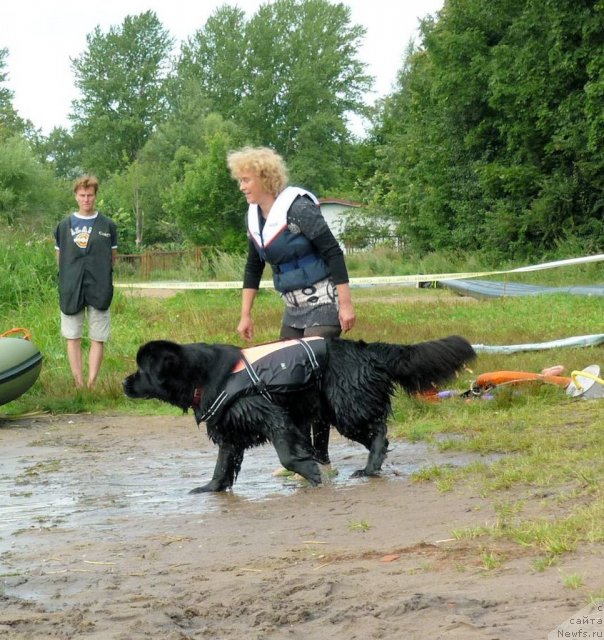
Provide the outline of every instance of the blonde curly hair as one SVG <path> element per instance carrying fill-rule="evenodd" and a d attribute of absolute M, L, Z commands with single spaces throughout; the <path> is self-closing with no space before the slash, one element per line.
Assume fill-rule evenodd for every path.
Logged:
<path fill-rule="evenodd" d="M 254 147 L 248 146 L 236 151 L 230 152 L 227 157 L 227 163 L 233 178 L 238 181 L 243 172 L 250 172 L 256 176 L 266 191 L 276 196 L 288 185 L 288 172 L 283 158 L 272 149 L 265 147 Z"/>

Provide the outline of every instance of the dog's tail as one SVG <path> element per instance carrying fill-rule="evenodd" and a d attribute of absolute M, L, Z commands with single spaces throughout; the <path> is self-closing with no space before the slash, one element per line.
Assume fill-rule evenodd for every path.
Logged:
<path fill-rule="evenodd" d="M 460 336 L 450 336 L 442 339 L 409 345 L 399 345 L 387 343 L 375 342 L 367 345 L 387 366 L 393 381 L 397 383 L 408 393 L 415 393 L 433 389 L 438 385 L 451 379 L 467 363 L 475 358 L 476 354 L 470 343 L 464 338 Z"/>

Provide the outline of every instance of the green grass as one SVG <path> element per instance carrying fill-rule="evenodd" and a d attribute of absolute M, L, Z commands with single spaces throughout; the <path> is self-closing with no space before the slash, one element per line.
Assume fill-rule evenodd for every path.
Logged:
<path fill-rule="evenodd" d="M 504 561 L 494 545 L 502 539 L 535 551 L 534 566 L 541 570 L 555 564 L 557 557 L 584 544 L 602 544 L 604 533 L 604 400 L 571 399 L 560 388 L 534 383 L 500 391 L 492 400 L 452 398 L 438 403 L 425 403 L 398 393 L 394 402 L 389 436 L 412 441 L 425 440 L 443 451 L 466 452 L 473 461 L 465 467 L 441 466 L 424 469 L 413 477 L 418 482 L 432 482 L 444 493 L 467 487 L 490 502 L 496 515 L 494 523 L 454 534 L 458 538 L 482 539 L 482 564 L 491 570 Z M 167 299 L 132 296 L 119 288 L 112 306 L 112 338 L 108 344 L 98 387 L 94 392 L 75 392 L 60 332 L 52 243 L 34 240 L 7 244 L 0 265 L 6 275 L 0 285 L 0 332 L 17 326 L 28 328 L 45 361 L 37 384 L 19 399 L 0 407 L 0 418 L 7 419 L 34 412 L 70 413 L 98 412 L 175 415 L 180 410 L 157 402 L 129 400 L 122 395 L 121 382 L 134 369 L 137 348 L 146 340 L 164 338 L 180 341 L 224 342 L 243 345 L 235 331 L 239 319 L 240 291 L 185 291 Z M 567 295 L 555 295 L 477 301 L 459 297 L 447 290 L 387 287 L 352 290 L 358 321 L 349 338 L 410 343 L 456 333 L 466 336 L 473 344 L 502 345 L 548 341 L 578 335 L 602 333 L 604 329 L 602 299 Z M 594 364 L 604 365 L 604 346 L 585 348 L 570 348 L 510 354 L 483 354 L 446 387 L 459 392 L 469 389 L 478 374 L 502 369 L 535 372 L 558 363 L 565 366 L 567 373 Z M 461 270 L 480 270 L 469 258 L 455 270 L 447 259 L 429 255 L 423 262 L 405 263 L 384 251 L 365 256 L 355 255 L 349 261 L 352 276 L 396 274 Z M 604 283 L 604 263 L 597 263 L 526 274 L 523 279 L 551 285 Z M 277 339 L 283 305 L 274 291 L 261 290 L 255 304 L 256 342 Z M 239 269 L 237 260 L 221 259 L 212 267 L 219 280 Z"/>
<path fill-rule="evenodd" d="M 348 523 L 348 529 L 350 532 L 365 533 L 370 530 L 372 526 L 369 522 L 365 520 L 359 521 L 352 521 Z"/>
<path fill-rule="evenodd" d="M 236 290 L 216 291 L 187 291 L 170 298 L 133 297 L 118 288 L 112 307 L 112 337 L 108 344 L 97 391 L 93 394 L 74 394 L 63 340 L 60 336 L 57 296 L 21 306 L 4 315 L 6 329 L 17 326 L 28 328 L 34 341 L 45 357 L 40 379 L 26 395 L 2 408 L 2 412 L 12 414 L 36 410 L 75 411 L 91 408 L 98 410 L 135 410 L 132 402 L 124 398 L 121 391 L 121 380 L 133 370 L 138 346 L 150 339 L 172 339 L 178 341 L 226 342 L 243 345 L 235 331 L 239 319 L 240 292 Z M 511 344 L 540 341 L 601 332 L 600 300 L 575 296 L 549 296 L 479 302 L 457 297 L 448 291 L 390 287 L 378 290 L 358 289 L 353 291 L 358 321 L 350 338 L 399 342 L 415 342 L 455 333 L 464 335 L 474 344 Z M 600 348 L 566 348 L 562 349 L 514 354 L 482 354 L 470 371 L 464 372 L 450 386 L 459 390 L 466 390 L 478 373 L 502 369 L 537 371 L 554 364 L 563 363 L 569 371 L 599 362 Z M 262 290 L 258 295 L 255 307 L 256 340 L 260 342 L 277 338 L 283 304 L 275 292 Z M 455 421 L 465 420 L 472 428 L 476 413 L 511 407 L 516 417 L 520 408 L 531 403 L 531 389 L 526 389 L 519 398 L 503 394 L 494 405 L 456 408 Z M 431 418 L 432 407 L 414 404 L 404 406 L 405 422 L 414 431 L 405 435 L 412 439 L 424 438 L 431 430 L 442 428 Z M 522 431 L 522 422 L 515 418 L 511 430 Z M 555 394 L 558 389 L 539 389 L 539 394 Z"/>

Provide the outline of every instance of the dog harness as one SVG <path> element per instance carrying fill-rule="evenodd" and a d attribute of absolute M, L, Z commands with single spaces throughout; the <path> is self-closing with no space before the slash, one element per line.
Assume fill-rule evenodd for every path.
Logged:
<path fill-rule="evenodd" d="M 241 350 L 241 359 L 235 366 L 227 379 L 225 386 L 201 417 L 199 421 L 207 421 L 214 418 L 232 402 L 241 396 L 259 395 L 272 402 L 272 394 L 285 394 L 320 384 L 322 372 L 326 359 L 326 348 L 325 339 L 320 337 L 287 340 L 268 343 Z M 199 404 L 201 400 L 202 390 L 195 388 L 194 403 Z"/>

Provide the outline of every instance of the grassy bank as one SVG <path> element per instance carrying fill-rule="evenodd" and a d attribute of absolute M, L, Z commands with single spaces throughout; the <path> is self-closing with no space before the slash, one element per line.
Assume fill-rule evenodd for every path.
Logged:
<path fill-rule="evenodd" d="M 352 291 L 359 320 L 350 338 L 408 343 L 456 333 L 466 336 L 473 344 L 500 345 L 536 342 L 603 332 L 601 300 L 577 296 L 559 295 L 479 301 L 458 296 L 446 290 L 389 287 L 377 289 L 356 289 Z M 186 291 L 170 297 L 146 297 L 118 289 L 112 307 L 112 338 L 108 344 L 98 389 L 84 399 L 96 409 L 133 411 L 137 405 L 124 398 L 121 392 L 121 381 L 133 368 L 137 347 L 145 341 L 159 338 L 180 341 L 226 342 L 243 345 L 235 331 L 239 314 L 240 294 L 238 290 L 214 291 Z M 60 337 L 56 296 L 22 305 L 4 321 L 5 328 L 24 327 L 30 330 L 34 341 L 44 356 L 44 366 L 39 380 L 34 387 L 18 400 L 1 409 L 9 414 L 38 410 L 58 411 L 79 409 L 83 400 L 74 394 L 63 341 Z M 582 368 L 598 360 L 599 349 L 565 349 L 512 354 L 482 354 L 474 366 L 476 373 L 504 369 L 538 371 L 549 365 L 561 363 L 569 370 Z M 261 290 L 255 308 L 256 342 L 276 339 L 283 305 L 273 291 Z M 471 382 L 471 374 L 454 382 L 459 388 Z"/>

